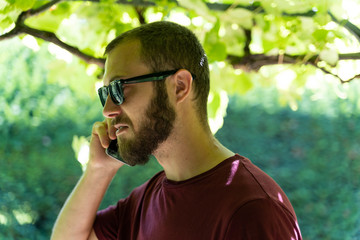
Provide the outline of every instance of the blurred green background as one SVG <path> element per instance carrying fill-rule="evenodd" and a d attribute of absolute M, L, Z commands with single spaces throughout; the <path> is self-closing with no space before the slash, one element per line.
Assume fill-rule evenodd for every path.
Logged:
<path fill-rule="evenodd" d="M 296 211 L 304 239 L 360 239 L 360 119 L 359 100 L 360 82 L 354 81 L 345 87 L 336 83 L 322 86 L 323 96 L 314 101 L 315 93 L 310 88 L 305 91 L 297 111 L 293 111 L 287 106 L 281 106 L 278 102 L 279 94 L 276 87 L 261 88 L 257 87 L 241 96 L 231 96 L 223 127 L 215 134 L 225 145 L 234 151 L 249 158 L 270 175 L 281 185 L 289 197 Z M 72 147 L 74 135 L 89 136 L 93 122 L 102 119 L 100 103 L 97 98 L 81 93 L 81 89 L 74 89 L 60 82 L 48 82 L 49 66 L 53 60 L 45 47 L 36 52 L 23 46 L 19 40 L 13 39 L 0 46 L 1 57 L 0 62 L 0 129 L 1 135 L 0 156 L 0 239 L 48 239 L 55 219 L 63 203 L 83 172 Z M 112 204 L 161 169 L 153 160 L 149 165 L 142 167 L 123 167 L 114 180 L 102 204 L 102 208 Z M 78 74 L 86 74 L 82 64 L 77 63 Z M 340 89 L 346 98 L 342 99 L 335 94 Z"/>
<path fill-rule="evenodd" d="M 208 107 L 210 124 L 218 139 L 233 151 L 249 158 L 277 181 L 289 197 L 295 209 L 304 240 L 360 240 L 360 232 L 360 10 L 360 0 L 261 0 L 257 1 L 247 0 L 154 0 L 142 1 L 102 0 L 96 1 L 0 0 L 0 239 L 49 239 L 52 226 L 65 200 L 81 175 L 86 162 L 86 137 L 90 135 L 93 122 L 103 119 L 95 89 L 101 85 L 102 70 L 101 61 L 80 60 L 74 54 L 61 49 L 58 45 L 73 46 L 93 60 L 102 57 L 106 44 L 118 34 L 147 22 L 163 20 L 174 21 L 190 28 L 198 36 L 206 51 L 210 64 L 212 81 Z M 101 209 L 116 202 L 161 169 L 154 159 L 145 167 L 123 167 L 113 181 L 102 203 Z M 54 37 L 58 37 L 57 44 L 49 43 Z"/>

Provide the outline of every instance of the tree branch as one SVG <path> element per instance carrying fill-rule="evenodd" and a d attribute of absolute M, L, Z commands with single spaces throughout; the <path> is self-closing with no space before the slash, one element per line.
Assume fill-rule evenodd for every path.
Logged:
<path fill-rule="evenodd" d="M 245 9 L 251 11 L 256 11 L 256 13 L 266 13 L 261 4 L 259 1 L 252 1 L 254 2 L 248 5 L 229 3 L 231 4 L 225 3 L 213 3 L 205 2 L 205 3 L 210 10 L 219 11 L 225 11 L 229 9 L 230 8 L 240 8 Z M 154 2 L 146 0 L 116 0 L 115 2 L 119 4 L 130 5 L 134 6 L 147 7 L 152 7 L 156 6 L 156 2 L 154 0 Z M 317 12 L 313 10 L 309 10 L 309 11 L 301 13 L 289 13 L 283 12 L 282 15 L 287 16 L 296 16 L 313 17 Z M 99 2 L 102 0 L 65 0 L 68 1 L 78 1 L 95 2 Z M 178 4 L 179 5 L 177 0 L 169 0 L 169 2 L 174 2 Z"/>
<path fill-rule="evenodd" d="M 340 21 L 329 11 L 328 13 L 334 22 L 335 22 L 340 25 L 345 27 L 350 33 L 354 35 L 359 42 L 360 42 L 360 29 L 349 21 L 347 20 L 340 20 Z"/>
<path fill-rule="evenodd" d="M 24 33 L 44 40 L 53 43 L 85 61 L 90 64 L 95 64 L 104 69 L 105 60 L 101 58 L 96 58 L 82 52 L 77 48 L 62 41 L 53 33 L 32 28 L 24 24 L 27 18 L 38 14 L 49 9 L 56 4 L 64 0 L 53 0 L 35 9 L 31 9 L 21 13 L 15 23 L 15 27 L 10 31 L 0 36 L 0 41 L 3 40 L 12 38 L 20 34 Z M 241 57 L 229 55 L 227 59 L 232 64 L 234 68 L 241 68 L 247 71 L 255 70 L 255 71 L 259 70 L 262 66 L 278 64 L 294 64 L 301 61 L 305 64 L 310 64 L 320 69 L 326 73 L 331 74 L 339 78 L 341 82 L 347 82 L 360 77 L 358 75 L 351 79 L 345 80 L 323 68 L 319 67 L 317 63 L 319 58 L 318 56 L 313 56 L 310 58 L 304 55 L 289 55 L 283 54 L 276 56 L 268 56 L 264 54 L 251 54 L 249 46 L 251 39 L 251 31 L 246 29 L 246 40 L 244 49 L 245 55 Z M 225 11 L 230 8 L 242 8 L 259 13 L 265 13 L 265 12 L 260 3 L 255 1 L 253 4 L 248 5 L 213 3 L 206 3 L 209 9 L 217 11 Z M 135 0 L 131 1 L 125 0 L 117 0 L 116 2 L 120 4 L 130 4 L 134 6 L 141 24 L 145 24 L 144 12 L 147 6 L 156 6 L 154 2 L 142 0 Z M 348 21 L 338 21 L 329 11 L 329 14 L 335 22 L 344 26 L 356 36 L 360 39 L 360 29 Z M 360 52 L 357 53 L 339 54 L 339 60 L 356 59 L 360 59 Z M 312 17 L 317 13 L 311 9 L 309 12 L 292 14 L 283 13 L 283 15 L 290 16 L 301 16 Z M 83 1 L 98 2 L 101 0 L 65 0 L 67 1 Z"/>
<path fill-rule="evenodd" d="M 73 46 L 67 44 L 59 39 L 54 33 L 46 31 L 44 31 L 32 28 L 24 25 L 21 29 L 23 33 L 29 34 L 30 35 L 44 40 L 53 43 L 62 48 L 68 51 L 86 62 L 90 64 L 95 64 L 102 68 L 104 68 L 105 60 L 101 58 L 96 58 L 92 56 L 86 54 L 82 52 L 77 48 Z"/>
<path fill-rule="evenodd" d="M 86 62 L 90 64 L 97 64 L 100 68 L 104 68 L 105 60 L 101 58 L 96 58 L 92 56 L 86 54 L 82 52 L 77 48 L 66 43 L 60 40 L 54 33 L 40 30 L 32 28 L 28 26 L 24 23 L 27 18 L 38 14 L 50 8 L 63 0 L 54 0 L 47 3 L 35 9 L 31 9 L 27 11 L 22 12 L 18 17 L 15 23 L 15 27 L 10 31 L 0 36 L 0 41 L 12 38 L 20 34 L 24 33 L 44 40 L 53 43 L 62 48 L 68 51 Z"/>
<path fill-rule="evenodd" d="M 144 13 L 146 9 L 146 7 L 135 6 L 135 10 L 137 14 L 139 21 L 140 24 L 142 25 L 146 24 L 146 19 L 145 21 Z"/>
<path fill-rule="evenodd" d="M 63 0 L 53 0 L 35 9 L 30 9 L 21 13 L 20 14 L 15 22 L 15 27 L 10 31 L 2 35 L 0 35 L 0 41 L 12 38 L 22 33 L 22 28 L 25 24 L 24 23 L 27 18 L 33 16 L 37 15 L 42 12 L 45 11 Z"/>
<path fill-rule="evenodd" d="M 47 10 L 53 6 L 59 3 L 64 0 L 53 0 L 35 9 L 29 9 L 29 10 L 22 13 L 24 16 L 24 18 L 28 18 L 28 17 L 37 15 Z"/>
<path fill-rule="evenodd" d="M 242 57 L 232 55 L 228 55 L 227 59 L 230 63 L 235 69 L 241 69 L 245 71 L 257 71 L 263 66 L 271 65 L 275 65 L 279 64 L 279 60 L 281 59 L 281 64 L 297 64 L 300 60 L 304 64 L 309 64 L 319 69 L 325 73 L 333 76 L 339 79 L 341 83 L 345 83 L 360 78 L 360 74 L 357 75 L 349 79 L 343 79 L 339 76 L 318 65 L 319 57 L 318 55 L 312 56 L 311 58 L 307 58 L 306 55 L 289 55 L 285 54 L 275 55 L 253 54 L 254 55 L 249 55 Z M 339 60 L 360 60 L 360 52 L 357 53 L 339 54 Z"/>
<path fill-rule="evenodd" d="M 230 63 L 235 69 L 241 69 L 245 71 L 258 71 L 262 66 L 278 64 L 280 57 L 282 60 L 282 64 L 292 64 L 296 63 L 299 58 L 299 56 L 277 55 L 270 55 L 272 56 L 261 54 L 251 54 L 253 55 L 249 55 L 242 57 L 240 57 L 232 55 L 228 55 L 227 59 Z"/>
<path fill-rule="evenodd" d="M 20 27 L 15 26 L 12 30 L 2 35 L 0 35 L 0 41 L 9 39 L 14 37 L 20 34 L 21 32 L 21 31 Z"/>
<path fill-rule="evenodd" d="M 131 1 L 127 0 L 116 0 L 115 3 L 119 4 L 128 5 L 144 7 L 152 7 L 156 6 L 156 3 L 150 1 L 142 0 L 135 0 Z M 70 2 L 73 1 L 77 1 L 90 2 L 94 2 L 96 3 L 102 1 L 100 0 L 65 0 Z"/>
<path fill-rule="evenodd" d="M 251 55 L 250 46 L 252 39 L 252 31 L 249 29 L 244 29 L 245 35 L 246 37 L 244 49 L 244 55 L 247 56 Z"/>

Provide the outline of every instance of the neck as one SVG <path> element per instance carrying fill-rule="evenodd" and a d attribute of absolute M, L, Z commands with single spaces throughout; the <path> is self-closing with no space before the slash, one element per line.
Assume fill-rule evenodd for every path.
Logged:
<path fill-rule="evenodd" d="M 154 154 L 157 159 L 164 169 L 166 175 L 169 180 L 180 181 L 188 179 L 207 171 L 214 167 L 224 160 L 235 154 L 223 146 L 212 134 L 209 130 L 194 124 L 183 124 L 180 126 L 175 127 L 168 139 L 162 144 Z"/>

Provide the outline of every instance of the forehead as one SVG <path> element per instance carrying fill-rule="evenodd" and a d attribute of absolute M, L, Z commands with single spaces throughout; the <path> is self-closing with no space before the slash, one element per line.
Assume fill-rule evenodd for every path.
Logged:
<path fill-rule="evenodd" d="M 128 78 L 149 73 L 150 71 L 148 67 L 141 61 L 140 54 L 140 50 L 141 46 L 139 41 L 135 40 L 131 40 L 133 41 L 128 41 L 121 43 L 111 50 L 108 55 L 106 61 L 105 68 L 105 72 L 103 82 L 104 80 L 104 85 L 108 85 L 112 80 L 122 78 Z"/>

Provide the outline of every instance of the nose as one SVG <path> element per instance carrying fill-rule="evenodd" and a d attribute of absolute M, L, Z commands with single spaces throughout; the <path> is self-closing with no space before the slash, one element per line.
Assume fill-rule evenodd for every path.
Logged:
<path fill-rule="evenodd" d="M 117 105 L 110 99 L 112 98 L 108 96 L 103 109 L 103 113 L 104 117 L 109 118 L 114 118 L 118 116 L 122 113 L 121 105 Z"/>

